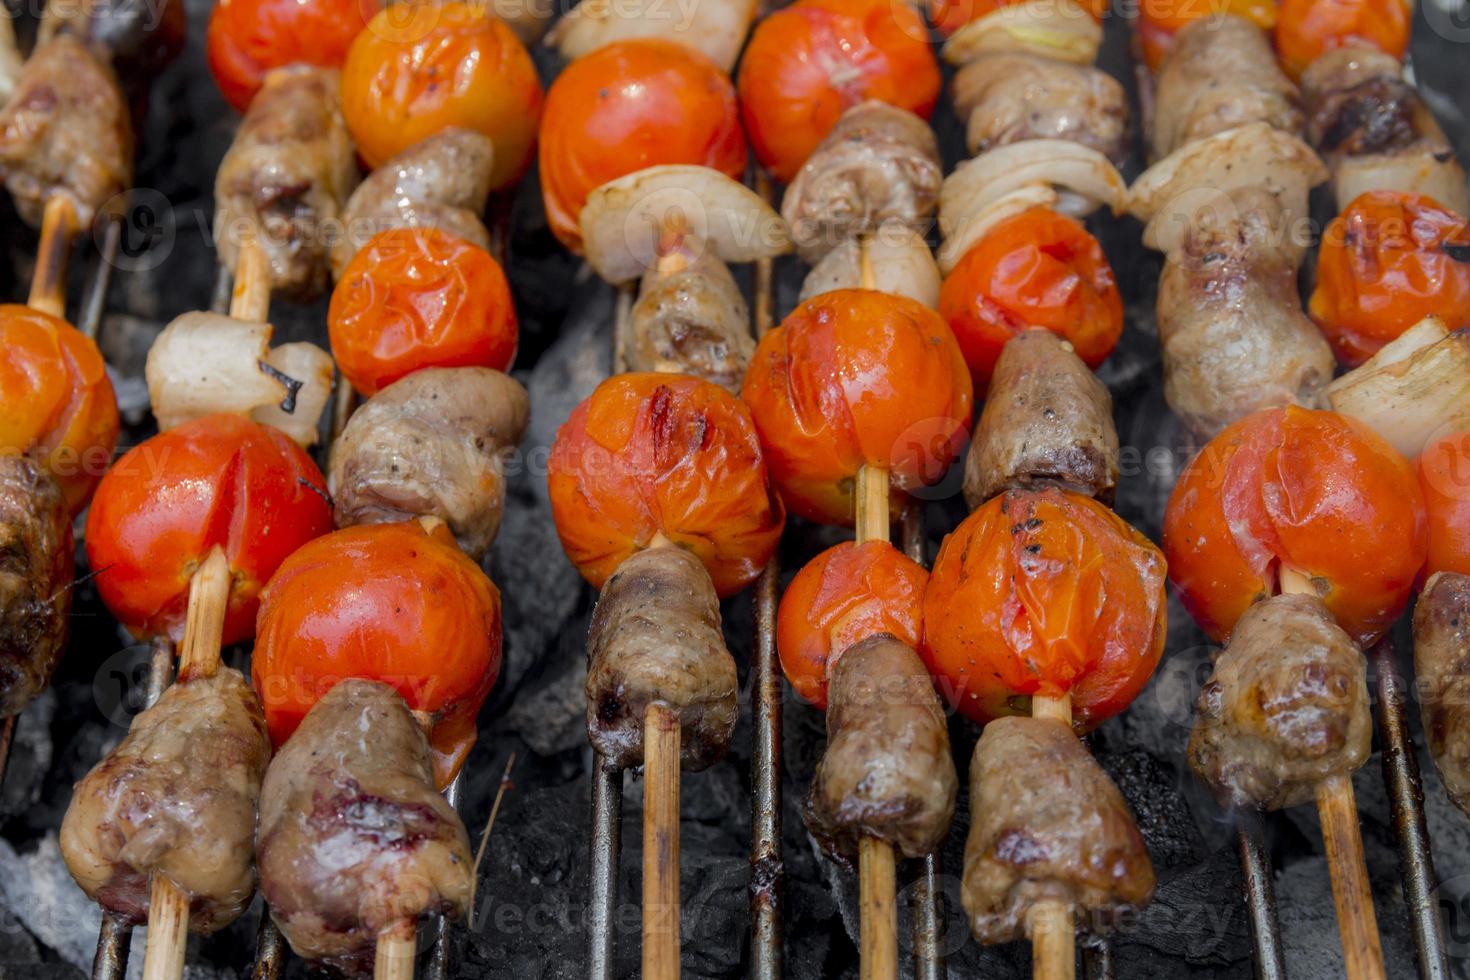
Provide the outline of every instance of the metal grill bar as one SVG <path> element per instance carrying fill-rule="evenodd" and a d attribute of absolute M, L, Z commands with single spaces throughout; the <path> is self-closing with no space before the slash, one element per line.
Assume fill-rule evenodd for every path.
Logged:
<path fill-rule="evenodd" d="M 607 764 L 600 753 L 595 753 L 591 800 L 593 820 L 591 848 L 589 931 L 589 980 L 613 980 L 616 938 L 613 926 L 613 915 L 617 898 L 617 879 L 622 817 L 623 771 Z"/>
<path fill-rule="evenodd" d="M 1243 878 L 1243 885 L 1255 948 L 1254 960 L 1257 980 L 1285 980 L 1286 974 L 1270 860 L 1265 848 L 1260 814 L 1254 810 L 1240 809 L 1234 815 L 1238 823 L 1238 849 Z"/>
<path fill-rule="evenodd" d="M 455 933 L 453 921 L 448 916 L 440 915 L 435 918 L 434 929 L 434 942 L 430 952 L 427 974 L 428 980 L 448 980 L 455 943 Z M 451 808 L 457 813 L 461 797 L 464 772 L 463 767 L 445 790 L 444 795 Z M 275 980 L 275 978 L 257 978 L 253 980 Z"/>
<path fill-rule="evenodd" d="M 260 925 L 257 936 L 256 956 L 251 972 L 251 980 L 273 980 L 280 976 L 287 954 L 286 943 L 271 917 L 269 908 L 263 904 Z"/>

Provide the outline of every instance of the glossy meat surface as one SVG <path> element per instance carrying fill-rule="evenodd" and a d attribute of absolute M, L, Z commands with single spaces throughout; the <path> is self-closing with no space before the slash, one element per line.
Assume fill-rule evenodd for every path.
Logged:
<path fill-rule="evenodd" d="M 17 714 L 47 685 L 66 644 L 72 599 L 74 552 L 71 516 L 59 487 L 40 466 L 23 456 L 0 455 L 0 719 Z"/>
<path fill-rule="evenodd" d="M 755 346 L 747 305 L 726 264 L 705 248 L 695 244 L 682 250 L 677 271 L 665 271 L 662 261 L 651 267 L 645 275 L 631 313 L 631 329 L 625 352 L 629 371 L 675 371 L 700 377 L 738 393 Z"/>
<path fill-rule="evenodd" d="M 1461 810 L 1470 815 L 1470 577 L 1454 572 L 1443 572 L 1430 577 L 1420 595 L 1413 616 L 1414 666 L 1425 733 L 1430 751 L 1449 796 Z"/>
<path fill-rule="evenodd" d="M 1120 167 L 1129 154 L 1129 105 L 1126 90 L 1110 74 L 1090 65 L 1079 65 L 1020 51 L 1002 51 L 983 54 L 960 69 L 953 80 L 953 98 L 958 116 L 967 121 L 966 146 L 973 156 L 1002 145 L 1029 139 L 1050 138 L 1069 140 L 1098 150 Z"/>

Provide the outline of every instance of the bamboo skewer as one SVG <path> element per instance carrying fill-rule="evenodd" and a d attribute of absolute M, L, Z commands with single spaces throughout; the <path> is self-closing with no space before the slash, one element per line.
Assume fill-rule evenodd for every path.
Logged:
<path fill-rule="evenodd" d="M 642 976 L 651 980 L 667 980 L 680 975 L 680 760 L 680 730 L 678 717 L 665 705 L 653 704 L 647 709 L 644 719 L 644 756 L 645 790 L 643 876 Z"/>
<path fill-rule="evenodd" d="M 1027 924 L 1033 948 L 1033 977 L 1037 980 L 1074 980 L 1076 963 L 1075 934 L 1070 907 L 1062 901 L 1052 899 L 1037 902 L 1028 913 Z M 1070 693 L 1056 698 L 1038 695 L 1032 697 L 1032 717 L 1053 720 L 1072 730 L 1072 709 Z"/>
<path fill-rule="evenodd" d="M 414 921 L 396 923 L 379 933 L 376 943 L 373 974 L 374 980 L 413 980 L 417 935 Z"/>
<path fill-rule="evenodd" d="M 60 193 L 47 198 L 44 208 L 39 246 L 28 299 L 29 307 L 59 317 L 64 317 L 66 272 L 72 240 L 77 232 L 78 217 L 71 199 Z"/>

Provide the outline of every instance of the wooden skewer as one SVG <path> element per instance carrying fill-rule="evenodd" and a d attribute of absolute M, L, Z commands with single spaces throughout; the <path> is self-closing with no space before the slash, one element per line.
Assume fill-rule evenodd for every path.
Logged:
<path fill-rule="evenodd" d="M 29 307 L 59 317 L 64 317 L 66 268 L 72 240 L 77 232 L 78 216 L 70 197 L 57 193 L 46 200 L 35 267 L 28 299 Z"/>
<path fill-rule="evenodd" d="M 1323 836 L 1344 957 L 1345 975 L 1349 980 L 1382 980 L 1386 976 L 1380 939 L 1364 855 L 1355 796 L 1350 775 L 1340 772 L 1317 784 L 1315 795 Z M 1308 576 L 1295 569 L 1282 567 L 1279 574 L 1280 591 L 1284 594 L 1320 594 Z"/>
<path fill-rule="evenodd" d="M 413 980 L 417 939 L 416 924 L 411 921 L 396 923 L 379 933 L 376 941 L 373 980 Z"/>
<path fill-rule="evenodd" d="M 1033 977 L 1037 980 L 1074 980 L 1076 960 L 1075 945 L 1075 933 L 1070 907 L 1060 900 L 1049 899 L 1035 903 L 1026 918 L 1033 949 Z M 1070 731 L 1072 727 L 1072 710 L 1070 693 L 1058 697 L 1037 695 L 1032 698 L 1032 717 L 1052 720 L 1064 725 Z"/>
<path fill-rule="evenodd" d="M 229 315 L 237 319 L 260 322 L 268 319 L 272 284 L 268 256 L 253 238 L 242 242 L 237 259 Z"/>
<path fill-rule="evenodd" d="M 681 733 L 678 716 L 664 704 L 651 704 L 644 714 L 644 782 L 642 937 L 642 976 L 647 980 L 671 980 L 680 976 L 681 917 L 680 856 Z M 649 549 L 676 546 L 660 532 L 649 541 Z"/>

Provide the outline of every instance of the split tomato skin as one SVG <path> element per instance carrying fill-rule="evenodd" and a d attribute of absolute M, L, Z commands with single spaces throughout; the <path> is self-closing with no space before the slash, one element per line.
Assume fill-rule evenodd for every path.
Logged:
<path fill-rule="evenodd" d="M 1226 641 L 1239 617 L 1251 604 L 1278 591 L 1279 569 L 1287 567 L 1311 578 L 1341 627 L 1364 646 L 1379 638 L 1403 612 L 1427 551 L 1427 524 L 1423 497 L 1413 468 L 1384 440 L 1358 421 L 1339 414 L 1293 407 L 1261 410 L 1227 427 L 1205 446 L 1183 471 L 1165 510 L 1163 540 L 1173 580 L 1186 607 L 1216 642 Z"/>
<path fill-rule="evenodd" d="M 270 70 L 294 63 L 305 63 L 326 68 L 341 68 L 352 42 L 384 5 L 379 0 L 218 0 L 211 12 L 206 37 L 207 62 L 221 92 L 235 111 L 244 113 L 263 83 L 264 77 Z"/>
<path fill-rule="evenodd" d="M 233 579 L 224 625 L 223 644 L 247 641 L 253 634 L 260 591 L 286 556 L 333 527 L 325 479 L 309 456 L 284 433 L 235 414 L 217 414 L 199 418 L 151 438 L 125 453 L 103 478 L 88 514 L 85 547 L 101 598 L 114 615 L 135 637 L 167 636 L 176 643 L 183 638 L 190 577 L 217 544 L 224 550 Z"/>
<path fill-rule="evenodd" d="M 740 397 L 749 405 L 775 481 L 791 513 L 827 524 L 853 525 L 855 477 L 863 465 L 888 469 L 892 486 L 905 493 L 939 481 L 962 447 L 972 421 L 973 391 L 970 375 L 952 332 L 936 312 L 909 298 L 871 290 L 835 290 L 805 301 L 761 340 L 748 369 Z"/>
<path fill-rule="evenodd" d="M 1104 505 L 1084 496 L 1055 488 L 1004 491 L 971 513 L 941 544 L 924 598 L 924 639 L 921 653 L 946 699 L 968 717 L 982 723 L 1007 715 L 1029 713 L 1031 697 L 1070 695 L 1075 725 L 1083 731 L 1122 711 L 1144 689 L 1163 652 L 1167 625 L 1166 562 L 1158 548 Z"/>
<path fill-rule="evenodd" d="M 278 746 L 289 738 L 311 707 L 337 683 L 346 678 L 370 679 L 394 687 L 412 710 L 431 716 L 429 735 L 437 784 L 442 788 L 452 780 L 476 740 L 476 715 L 497 680 L 501 664 L 502 626 L 499 591 L 479 567 L 460 550 L 445 524 L 414 522 L 349 527 L 323 536 L 296 551 L 281 565 L 262 594 L 252 666 L 252 683 L 261 697 L 272 742 Z"/>
<path fill-rule="evenodd" d="M 1428 549 L 1424 577 L 1444 570 L 1470 575 L 1470 432 L 1458 431 L 1435 439 L 1425 447 L 1416 463 L 1417 474 L 1425 502 L 1428 525 Z"/>
<path fill-rule="evenodd" d="M 785 676 L 798 695 L 819 709 L 826 710 L 829 672 L 834 659 L 853 644 L 875 634 L 888 633 L 917 650 L 922 636 L 922 601 L 929 576 L 926 570 L 885 541 L 858 542 L 843 542 L 819 554 L 798 572 L 782 595 L 777 618 L 777 648 Z"/>
<path fill-rule="evenodd" d="M 570 63 L 550 87 L 540 128 L 539 147 L 540 176 L 549 226 L 561 242 L 574 252 L 581 252 L 579 216 L 590 193 L 607 182 L 651 166 L 686 164 L 710 167 L 738 180 L 746 167 L 747 149 L 732 81 L 714 63 L 696 51 L 670 41 L 649 38 L 614 42 Z"/>
<path fill-rule="evenodd" d="M 1374 48 L 1402 61 L 1408 46 L 1412 19 L 1412 5 L 1406 0 L 1280 0 L 1279 13 L 1275 26 L 1274 38 L 1279 60 L 1288 75 L 1297 80 L 1313 61 L 1329 51 L 1349 46 Z"/>
<path fill-rule="evenodd" d="M 692 376 L 660 373 L 626 373 L 607 379 L 575 409 L 559 430 L 548 461 L 548 488 L 557 531 L 565 552 L 584 577 L 598 589 L 630 554 L 649 546 L 658 534 L 702 560 L 722 598 L 736 593 L 754 581 L 775 551 L 786 514 L 771 484 L 764 455 L 747 407 L 722 387 Z"/>

